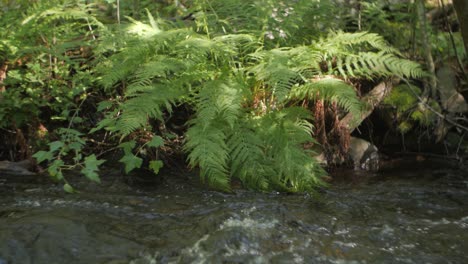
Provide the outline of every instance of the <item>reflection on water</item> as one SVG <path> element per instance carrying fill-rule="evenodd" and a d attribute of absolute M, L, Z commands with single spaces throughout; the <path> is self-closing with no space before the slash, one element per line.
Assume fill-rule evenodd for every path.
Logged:
<path fill-rule="evenodd" d="M 318 197 L 272 193 L 262 194 L 241 190 L 232 195 L 208 191 L 200 187 L 190 175 L 168 176 L 164 186 L 128 186 L 112 177 L 105 179 L 102 187 L 86 182 L 75 183 L 83 190 L 80 194 L 64 195 L 58 187 L 45 183 L 7 178 L 0 186 L 0 263 L 254 263 L 468 263 L 468 256 L 465 252 L 468 248 L 468 179 L 466 172 L 423 166 L 417 168 L 387 171 L 379 174 L 361 175 L 346 172 Z"/>

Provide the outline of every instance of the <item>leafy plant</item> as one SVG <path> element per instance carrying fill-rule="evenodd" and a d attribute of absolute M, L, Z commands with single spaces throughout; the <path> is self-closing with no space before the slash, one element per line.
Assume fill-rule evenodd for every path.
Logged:
<path fill-rule="evenodd" d="M 20 11 L 14 9 L 11 13 L 16 14 L 16 20 L 12 20 L 5 27 L 6 36 L 0 47 L 4 52 L 5 63 L 9 66 L 4 83 L 6 89 L 2 93 L 3 101 L 0 107 L 0 127 L 17 130 L 29 137 L 30 143 L 37 139 L 33 137 L 36 129 L 47 121 L 52 120 L 48 125 L 55 126 L 68 122 L 70 109 L 78 107 L 75 102 L 81 97 L 89 95 L 92 89 L 92 73 L 88 65 L 91 55 L 91 50 L 97 43 L 95 34 L 105 32 L 105 26 L 88 13 L 92 6 L 69 1 L 43 1 L 33 4 L 27 9 L 24 18 Z M 26 5 L 23 3 L 15 8 L 21 8 Z"/>
<path fill-rule="evenodd" d="M 100 165 L 106 161 L 104 160 L 98 160 L 95 154 L 92 154 L 88 156 L 83 156 L 83 150 L 86 143 L 83 138 L 83 134 L 74 129 L 66 128 L 60 128 L 57 132 L 60 136 L 60 140 L 54 141 L 49 143 L 49 149 L 46 151 L 38 151 L 33 156 L 37 161 L 39 163 L 46 161 L 49 163 L 47 169 L 50 176 L 57 181 L 65 181 L 64 189 L 68 192 L 72 192 L 74 191 L 70 184 L 66 181 L 63 171 L 68 170 L 73 170 L 80 168 L 80 172 L 90 180 L 99 183 L 100 179 L 98 173 Z M 72 159 L 72 164 L 67 164 L 66 161 Z"/>
<path fill-rule="evenodd" d="M 418 99 L 422 94 L 421 89 L 413 85 L 402 84 L 393 88 L 389 96 L 384 101 L 384 105 L 391 110 L 390 111 L 394 112 L 396 121 L 398 124 L 397 129 L 404 134 L 411 130 L 414 126 L 418 125 L 423 127 L 427 127 L 435 124 L 437 120 L 437 115 Z M 430 108 L 431 107 L 437 111 L 440 111 L 440 107 L 436 101 L 431 99 L 427 102 Z"/>
<path fill-rule="evenodd" d="M 277 190 L 290 192 L 311 191 L 323 184 L 321 178 L 325 173 L 315 160 L 309 146 L 318 144 L 314 138 L 314 125 L 324 120 L 318 120 L 313 105 L 324 102 L 335 107 L 335 120 L 348 113 L 359 116 L 364 107 L 358 96 L 358 89 L 353 85 L 361 80 L 375 80 L 390 77 L 420 78 L 424 73 L 418 64 L 405 59 L 379 35 L 366 32 L 347 33 L 340 31 L 329 31 L 326 35 L 312 28 L 316 26 L 324 31 L 337 25 L 326 17 L 340 12 L 328 1 L 295 1 L 291 2 L 267 0 L 248 2 L 199 0 L 187 3 L 187 11 L 193 11 L 193 20 L 173 23 L 155 17 L 147 10 L 147 24 L 129 17 L 114 31 L 109 31 L 93 14 L 97 13 L 93 5 L 65 2 L 58 6 L 36 5 L 32 14 L 22 21 L 30 28 L 14 36 L 31 43 L 18 57 L 24 59 L 27 50 L 36 55 L 35 60 L 26 59 L 27 69 L 19 67 L 9 72 L 9 85 L 23 86 L 21 93 L 33 91 L 36 99 L 29 102 L 35 117 L 40 118 L 45 105 L 59 125 L 67 122 L 68 128 L 59 132 L 47 151 L 41 151 L 33 155 L 40 161 L 49 161 L 49 173 L 59 179 L 63 179 L 62 170 L 80 168 L 83 174 L 92 180 L 98 181 L 98 166 L 104 162 L 85 148 L 88 136 L 105 135 L 106 140 L 113 140 L 112 148 L 121 149 L 123 154 L 120 160 L 128 173 L 137 168 L 147 167 L 157 175 L 163 164 L 160 153 L 183 140 L 183 147 L 190 167 L 200 169 L 200 179 L 209 186 L 220 190 L 231 191 L 231 180 L 239 180 L 245 187 L 264 191 Z M 181 107 L 185 109 L 182 118 L 187 124 L 174 139 L 166 126 Z M 305 32 L 315 32 L 316 36 L 304 34 L 300 26 L 314 10 L 323 10 L 322 15 L 313 17 L 311 26 Z M 5 54 L 13 54 L 15 42 L 10 40 L 2 45 Z M 91 111 L 98 110 L 91 118 L 85 118 L 85 98 Z M 88 130 L 96 117 L 98 122 L 87 136 L 78 132 Z M 88 101 L 92 94 L 106 98 L 95 107 L 96 97 Z M 8 114 L 20 115 L 8 108 Z M 49 87 L 44 94 L 39 87 Z M 26 124 L 29 114 L 23 114 Z"/>
<path fill-rule="evenodd" d="M 196 114 L 193 119 L 188 120 L 189 128 L 186 134 L 185 150 L 191 167 L 199 167 L 201 180 L 213 188 L 229 191 L 231 179 L 239 179 L 245 187 L 263 190 L 310 191 L 321 184 L 320 176 L 324 173 L 309 153 L 302 147 L 307 144 L 316 144 L 312 136 L 312 117 L 308 111 L 293 106 L 300 100 L 325 100 L 336 103 L 346 112 L 351 112 L 358 116 L 362 108 L 353 86 L 345 81 L 349 78 L 379 78 L 388 76 L 417 77 L 424 75 L 418 64 L 399 58 L 399 53 L 376 34 L 335 32 L 306 46 L 266 49 L 254 34 L 234 34 L 215 36 L 198 34 L 189 29 L 163 28 L 149 15 L 150 25 L 135 21 L 128 28 L 128 34 L 122 48 L 101 65 L 103 75 L 101 82 L 108 89 L 121 86 L 123 97 L 107 113 L 107 118 L 101 121 L 97 129 L 103 128 L 120 137 L 126 147 L 125 156 L 128 170 L 141 166 L 142 162 L 131 153 L 136 135 L 141 135 L 142 131 L 152 131 L 155 135 L 162 136 L 162 131 L 151 123 L 153 119 L 164 124 L 174 105 L 185 104 L 192 106 Z"/>

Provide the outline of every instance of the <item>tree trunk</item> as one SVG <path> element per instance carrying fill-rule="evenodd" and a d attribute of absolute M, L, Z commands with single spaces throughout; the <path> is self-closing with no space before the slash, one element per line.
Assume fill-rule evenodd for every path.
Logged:
<path fill-rule="evenodd" d="M 457 15 L 460 25 L 460 27 L 464 43 L 465 49 L 465 54 L 468 54 L 468 1 L 466 0 L 453 0 L 453 2 Z"/>

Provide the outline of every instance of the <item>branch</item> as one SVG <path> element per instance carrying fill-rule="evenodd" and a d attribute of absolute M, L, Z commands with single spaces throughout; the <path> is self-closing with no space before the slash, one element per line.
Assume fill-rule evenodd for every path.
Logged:
<path fill-rule="evenodd" d="M 398 84 L 399 80 L 398 78 L 394 78 L 389 80 L 381 82 L 376 86 L 365 96 L 360 100 L 366 104 L 366 110 L 362 111 L 360 116 L 356 117 L 353 116 L 352 113 L 349 113 L 343 118 L 339 121 L 338 127 L 347 128 L 350 133 L 354 131 L 373 111 L 390 92 L 395 85 Z"/>
<path fill-rule="evenodd" d="M 403 79 L 403 80 L 408 86 L 411 92 L 417 97 L 420 102 L 424 104 L 425 108 L 426 107 L 432 112 L 442 119 L 455 126 L 463 130 L 468 132 L 468 127 L 462 125 L 444 115 L 433 108 L 427 103 L 427 100 L 425 100 L 422 98 L 415 92 L 414 91 L 409 83 L 406 79 Z"/>

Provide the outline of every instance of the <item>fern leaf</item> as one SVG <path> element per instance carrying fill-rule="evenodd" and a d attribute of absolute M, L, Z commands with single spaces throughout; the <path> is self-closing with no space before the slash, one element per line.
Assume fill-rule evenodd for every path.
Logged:
<path fill-rule="evenodd" d="M 326 78 L 310 82 L 303 85 L 294 87 L 290 94 L 291 99 L 297 99 L 301 100 L 306 99 L 323 99 L 328 101 L 335 102 L 341 107 L 355 116 L 359 116 L 362 110 L 363 106 L 356 94 L 356 93 L 353 87 L 339 79 L 333 78 Z"/>
<path fill-rule="evenodd" d="M 227 142 L 227 146 L 229 147 L 231 160 L 230 166 L 231 170 L 231 177 L 235 177 L 241 180 L 245 187 L 260 190 L 267 190 L 269 187 L 267 176 L 274 172 L 271 171 L 267 172 L 268 169 L 265 165 L 263 148 L 263 142 L 251 127 L 248 126 L 251 121 L 247 120 L 240 123 L 238 127 L 234 128 Z"/>

